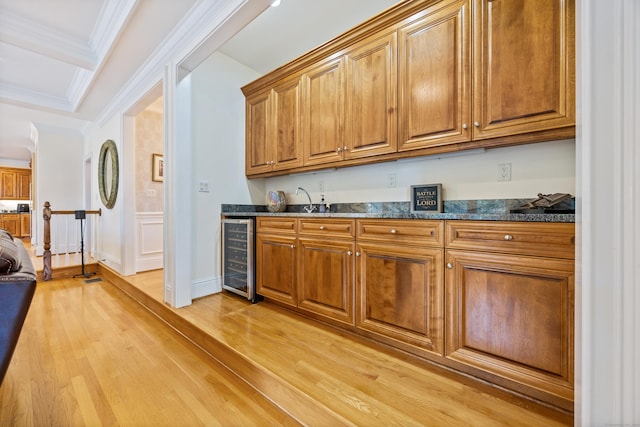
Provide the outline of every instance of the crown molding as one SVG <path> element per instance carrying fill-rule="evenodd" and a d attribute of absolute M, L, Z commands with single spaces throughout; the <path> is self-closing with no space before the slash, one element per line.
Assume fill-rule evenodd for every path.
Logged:
<path fill-rule="evenodd" d="M 47 95 L 10 85 L 0 84 L 0 100 L 13 104 L 21 106 L 32 106 L 36 105 L 42 108 L 45 108 L 67 112 L 73 112 L 73 106 L 66 97 L 59 97 L 51 95 Z"/>
<path fill-rule="evenodd" d="M 208 38 L 209 38 L 235 14 L 240 8 L 251 2 L 247 0 L 199 0 L 159 45 L 146 61 L 116 95 L 111 102 L 101 113 L 95 121 L 97 125 L 104 126 L 113 116 L 119 112 L 128 110 L 141 97 L 160 81 L 163 79 L 165 67 L 169 64 L 179 64 Z"/>
<path fill-rule="evenodd" d="M 82 68 L 92 70 L 97 67 L 97 58 L 94 52 L 86 41 L 56 29 L 25 18 L 5 9 L 0 16 L 0 41 L 19 47 L 56 60 Z"/>

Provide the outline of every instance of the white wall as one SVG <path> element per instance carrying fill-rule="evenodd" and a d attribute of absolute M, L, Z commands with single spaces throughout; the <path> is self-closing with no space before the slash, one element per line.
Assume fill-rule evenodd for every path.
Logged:
<path fill-rule="evenodd" d="M 48 125 L 36 125 L 38 133 L 35 166 L 36 170 L 31 172 L 34 179 L 32 183 L 33 207 L 36 229 L 34 234 L 37 254 L 41 255 L 43 251 L 43 237 L 44 223 L 41 215 L 45 201 L 50 201 L 52 210 L 71 210 L 82 209 L 83 203 L 83 176 L 82 172 L 83 158 L 83 135 L 76 131 L 64 128 L 59 128 Z M 69 226 L 74 227 L 70 222 Z"/>
<path fill-rule="evenodd" d="M 221 273 L 220 262 L 220 206 L 224 203 L 250 203 L 252 193 L 260 194 L 264 193 L 264 184 L 260 182 L 249 182 L 244 176 L 244 146 L 245 142 L 244 97 L 239 87 L 258 77 L 256 72 L 219 53 L 214 53 L 191 74 L 192 94 L 192 223 L 192 277 L 194 289 L 193 298 L 221 290 L 220 277 Z M 199 192 L 200 181 L 208 183 L 209 192 Z"/>
<path fill-rule="evenodd" d="M 114 207 L 110 209 L 105 208 L 101 201 L 97 184 L 91 190 L 91 205 L 88 209 L 102 209 L 102 215 L 98 218 L 94 228 L 95 238 L 91 240 L 96 244 L 94 251 L 98 259 L 117 271 L 121 271 L 122 261 L 122 194 L 124 185 L 134 185 L 133 181 L 129 183 L 124 182 L 122 168 L 124 151 L 122 145 L 122 125 L 120 117 L 115 117 L 103 126 L 90 129 L 85 139 L 85 152 L 92 158 L 93 176 L 97 177 L 100 150 L 103 143 L 109 139 L 113 140 L 117 147 L 120 169 L 119 189 Z"/>
<path fill-rule="evenodd" d="M 301 186 L 310 192 L 313 203 L 318 203 L 321 195 L 321 182 L 324 187 L 325 202 L 330 203 L 377 201 L 410 201 L 410 185 L 438 183 L 443 184 L 443 200 L 523 198 L 535 198 L 538 193 L 566 193 L 575 194 L 575 139 L 492 149 L 442 158 L 428 157 L 331 170 L 309 174 L 297 174 L 267 179 L 266 190 L 284 190 L 289 204 L 309 203 L 305 194 L 295 195 L 296 187 Z M 497 182 L 498 164 L 510 163 L 512 167 L 512 180 L 507 182 Z M 395 175 L 396 188 L 388 188 L 389 175 Z M 254 203 L 265 204 L 266 192 L 256 199 Z"/>

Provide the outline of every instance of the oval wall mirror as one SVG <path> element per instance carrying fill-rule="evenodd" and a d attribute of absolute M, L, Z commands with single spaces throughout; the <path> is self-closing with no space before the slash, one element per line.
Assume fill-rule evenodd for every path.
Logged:
<path fill-rule="evenodd" d="M 114 141 L 110 140 L 106 140 L 101 147 L 98 164 L 98 180 L 100 196 L 102 201 L 106 208 L 111 209 L 115 205 L 118 189 L 119 176 L 117 147 Z"/>

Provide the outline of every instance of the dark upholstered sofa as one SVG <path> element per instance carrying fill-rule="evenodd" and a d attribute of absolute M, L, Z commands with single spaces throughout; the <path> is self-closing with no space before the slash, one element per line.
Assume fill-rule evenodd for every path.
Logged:
<path fill-rule="evenodd" d="M 36 288 L 36 272 L 27 250 L 21 240 L 13 237 L 7 230 L 0 229 L 0 385 L 4 378 L 13 354 Z"/>

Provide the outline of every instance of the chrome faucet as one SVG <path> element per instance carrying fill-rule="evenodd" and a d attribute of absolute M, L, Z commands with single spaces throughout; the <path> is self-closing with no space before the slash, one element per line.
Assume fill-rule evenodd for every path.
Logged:
<path fill-rule="evenodd" d="M 309 206 L 305 206 L 304 209 L 307 213 L 310 213 L 316 210 L 316 208 L 312 203 L 311 198 L 309 194 L 304 188 L 300 187 L 298 187 L 295 194 L 298 195 L 300 190 L 302 190 L 307 196 L 309 200 Z"/>

